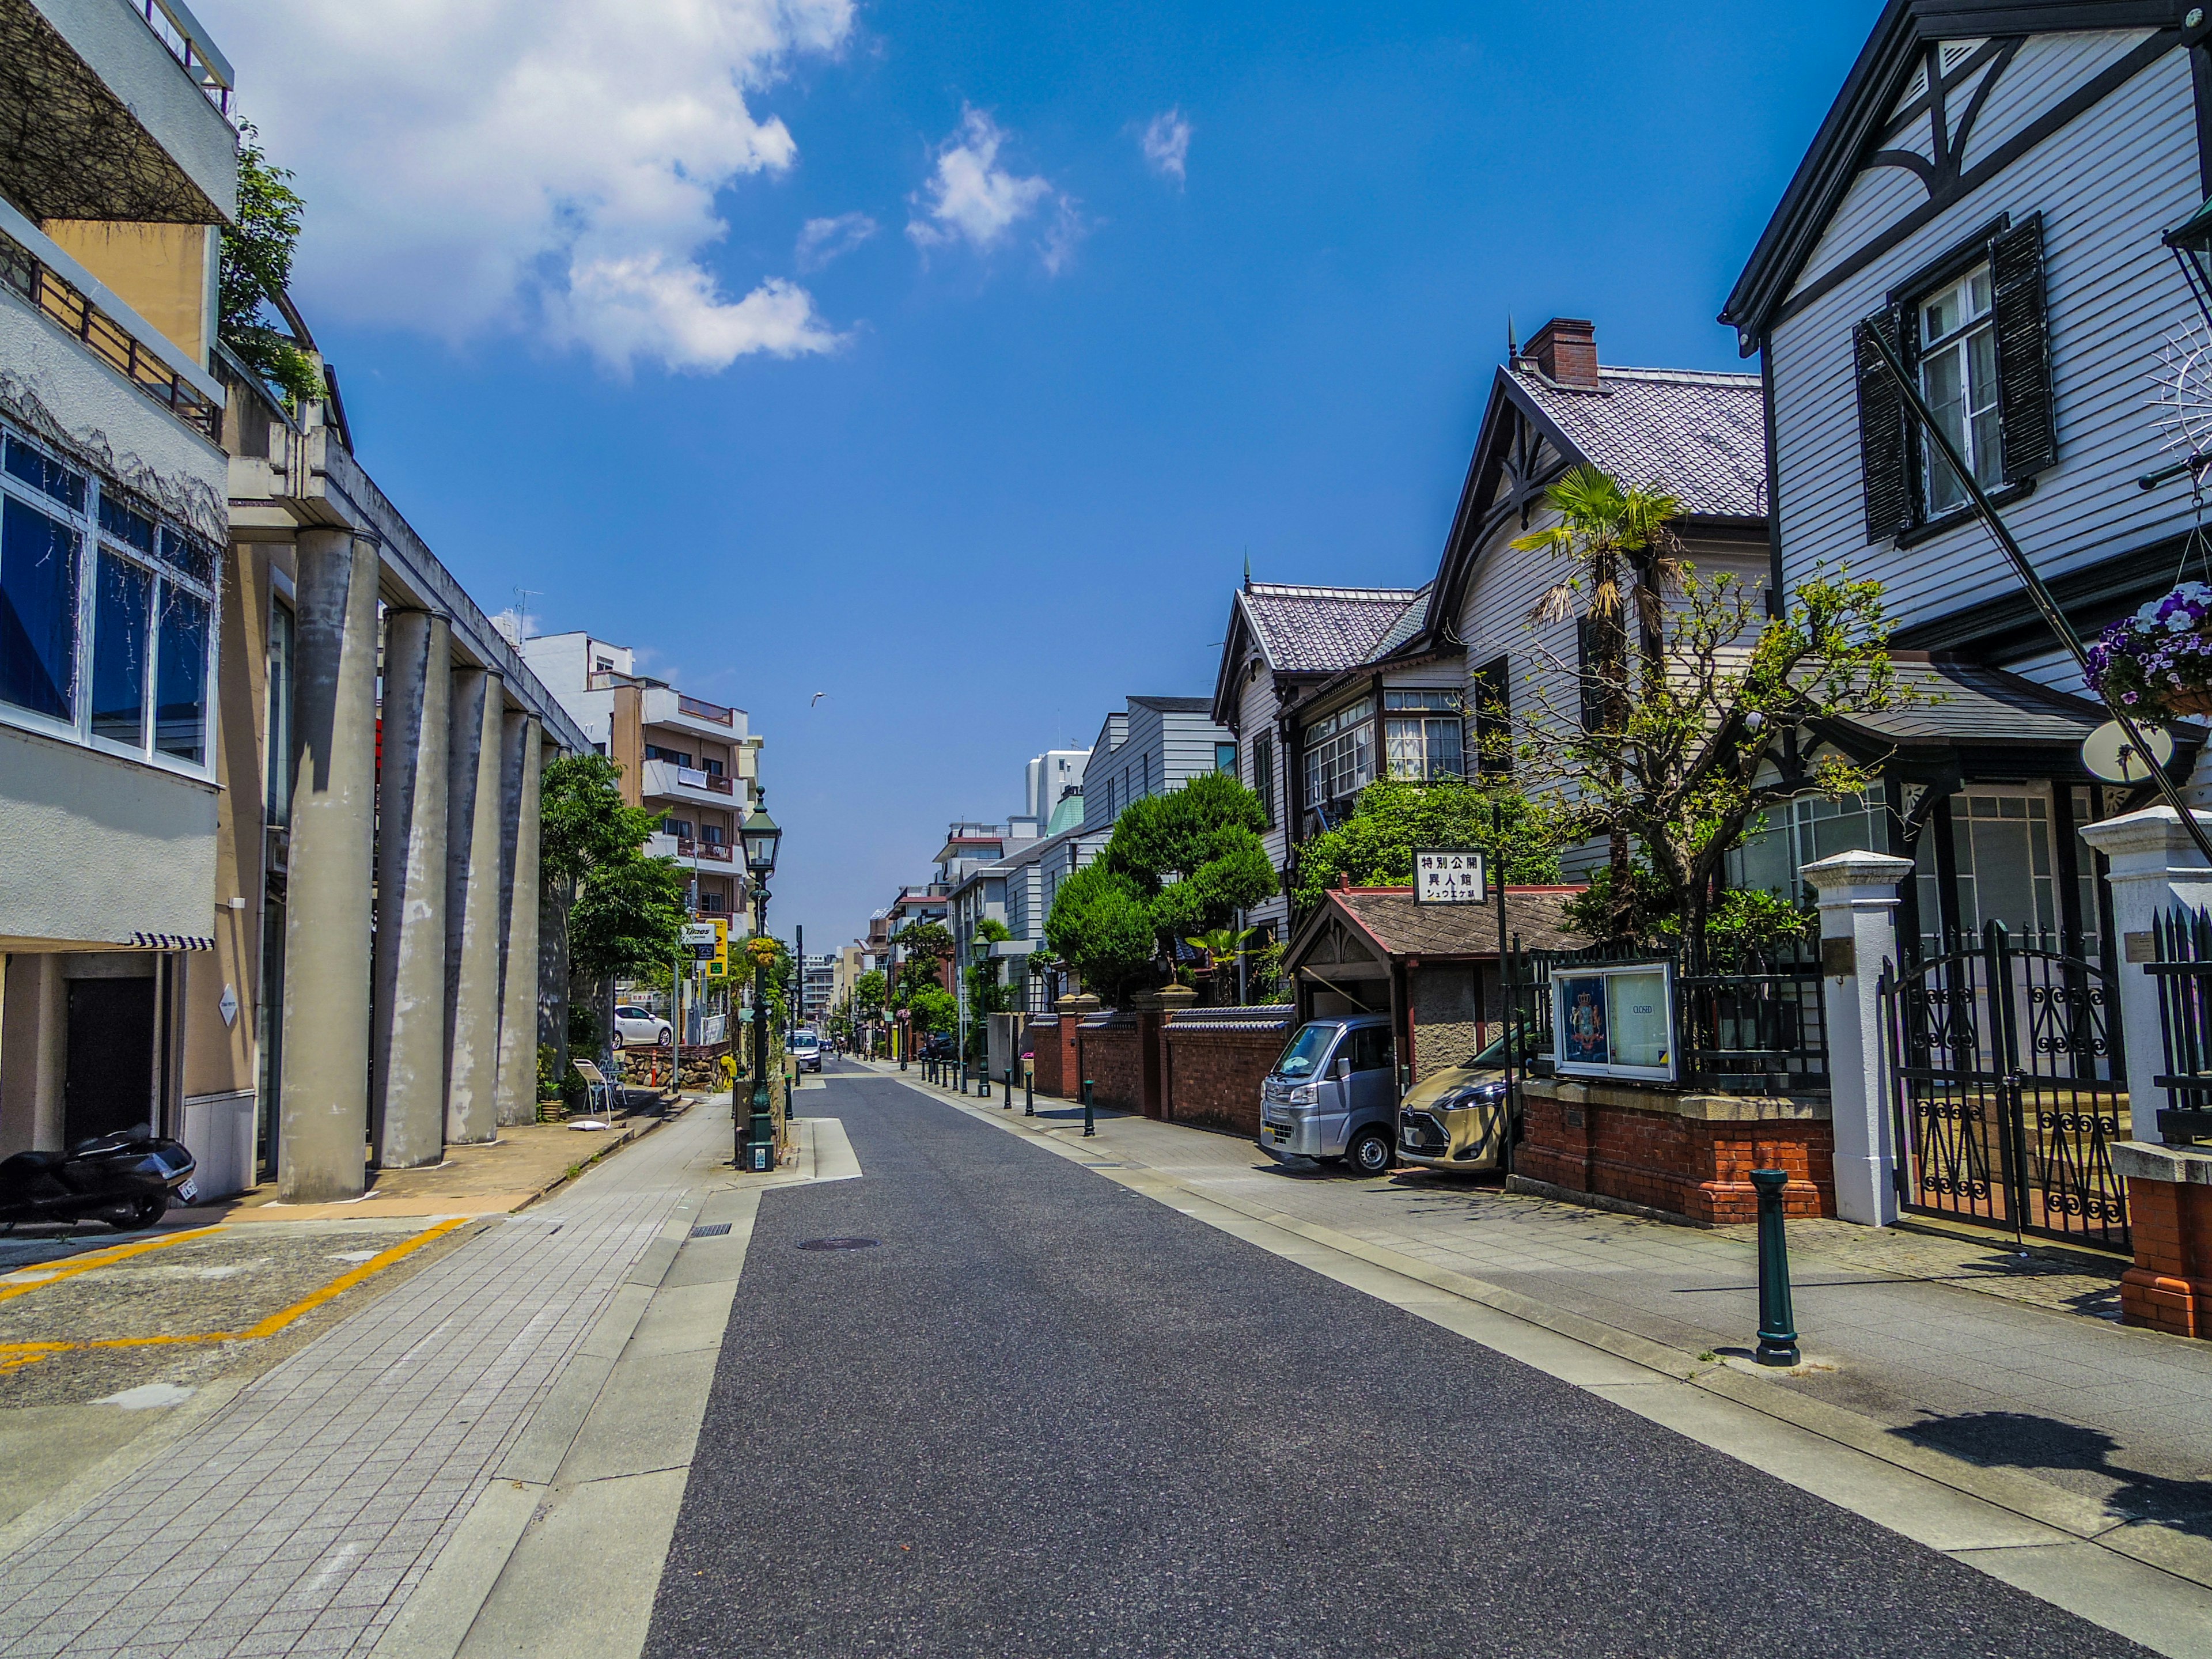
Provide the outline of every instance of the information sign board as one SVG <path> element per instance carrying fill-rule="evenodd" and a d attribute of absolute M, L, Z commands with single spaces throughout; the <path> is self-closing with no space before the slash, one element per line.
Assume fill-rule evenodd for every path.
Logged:
<path fill-rule="evenodd" d="M 1414 901 L 1425 904 L 1481 904 L 1488 900 L 1484 856 L 1480 851 L 1444 849 L 1416 849 L 1414 853 Z"/>

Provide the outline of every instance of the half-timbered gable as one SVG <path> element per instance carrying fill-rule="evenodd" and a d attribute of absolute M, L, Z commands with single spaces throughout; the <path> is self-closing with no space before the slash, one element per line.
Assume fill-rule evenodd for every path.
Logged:
<path fill-rule="evenodd" d="M 1869 337 L 1877 334 L 1898 354 L 2038 567 L 2088 629 L 2170 585 L 2190 510 L 2186 485 L 2144 492 L 2135 479 L 2157 465 L 2163 440 L 2151 407 L 2162 348 L 2194 313 L 2180 272 L 2160 240 L 2205 194 L 2197 94 L 2179 3 L 1991 4 L 1978 0 L 1893 0 L 1760 243 L 1724 314 L 1762 361 L 1771 391 L 1777 558 L 1785 586 L 1821 565 L 1881 577 L 1901 645 L 1979 654 L 2079 691 L 2071 662 L 2057 657 L 1956 479 L 1922 440 Z"/>

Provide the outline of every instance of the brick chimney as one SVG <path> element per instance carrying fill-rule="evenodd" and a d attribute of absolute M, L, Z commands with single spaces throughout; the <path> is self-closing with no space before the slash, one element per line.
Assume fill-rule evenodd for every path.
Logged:
<path fill-rule="evenodd" d="M 1542 374 L 1558 385 L 1572 389 L 1595 391 L 1600 389 L 1599 367 L 1593 323 L 1586 320 L 1558 317 L 1544 325 L 1529 342 L 1522 355 Z"/>

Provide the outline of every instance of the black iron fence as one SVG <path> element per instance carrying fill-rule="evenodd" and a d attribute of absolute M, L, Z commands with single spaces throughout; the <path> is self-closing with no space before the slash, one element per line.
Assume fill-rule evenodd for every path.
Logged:
<path fill-rule="evenodd" d="M 2160 1139 L 2169 1145 L 2188 1145 L 2212 1139 L 2212 916 L 2202 910 L 2178 908 L 2154 921 L 2154 959 L 2147 967 L 2159 985 L 2164 1073 L 2154 1080 L 2166 1091 L 2169 1106 L 2156 1112 Z"/>
<path fill-rule="evenodd" d="M 1529 1035 L 1529 1059 L 1540 1072 L 1553 1057 L 1552 979 L 1580 968 L 1653 963 L 1670 969 L 1674 990 L 1674 1068 L 1678 1084 L 1715 1092 L 1776 1097 L 1826 1091 L 1830 1079 L 1818 940 L 1757 949 L 1692 951 L 1680 945 L 1653 950 L 1613 945 L 1565 952 L 1524 949 L 1516 936 L 1505 958 L 1504 982 L 1510 1018 Z"/>

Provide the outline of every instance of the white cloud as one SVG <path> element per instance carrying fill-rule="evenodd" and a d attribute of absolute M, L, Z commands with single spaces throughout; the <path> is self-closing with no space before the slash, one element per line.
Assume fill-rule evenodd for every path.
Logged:
<path fill-rule="evenodd" d="M 1058 192 L 1043 176 L 1018 176 L 1000 163 L 999 154 L 1006 137 L 987 112 L 967 106 L 959 126 L 939 149 L 933 174 L 914 200 L 922 215 L 908 222 L 908 234 L 924 250 L 963 240 L 979 252 L 988 252 L 1005 240 L 1016 225 L 1050 203 L 1055 213 L 1038 250 L 1048 271 L 1058 274 L 1084 228 L 1073 198 Z"/>
<path fill-rule="evenodd" d="M 1188 155 L 1193 128 L 1177 107 L 1154 116 L 1139 134 L 1139 142 L 1146 163 L 1156 172 L 1181 184 L 1185 181 Z"/>
<path fill-rule="evenodd" d="M 810 219 L 805 223 L 796 245 L 794 258 L 797 270 L 805 272 L 820 270 L 878 234 L 879 224 L 867 214 L 855 211 L 832 217 Z"/>
<path fill-rule="evenodd" d="M 716 370 L 747 352 L 820 352 L 836 343 L 802 289 L 772 280 L 732 301 L 701 258 L 727 230 L 714 210 L 717 193 L 748 176 L 789 169 L 798 147 L 781 118 L 758 119 L 746 102 L 802 54 L 835 52 L 852 31 L 853 0 L 408 0 L 367 7 L 354 0 L 289 0 L 283 6 L 204 0 L 200 9 L 240 68 L 241 110 L 259 125 L 273 161 L 295 169 L 309 210 L 295 283 L 313 313 L 464 338 L 491 328 L 542 328 L 556 342 L 581 345 L 618 369 L 643 358 L 680 369 Z"/>

